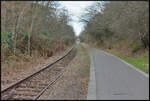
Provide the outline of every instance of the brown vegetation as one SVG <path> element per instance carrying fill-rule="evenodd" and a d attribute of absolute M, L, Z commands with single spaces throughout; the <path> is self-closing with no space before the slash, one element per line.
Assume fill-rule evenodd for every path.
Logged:
<path fill-rule="evenodd" d="M 60 5 L 59 2 L 51 1 L 22 1 L 2 1 L 1 16 L 1 20 L 2 22 L 1 26 L 2 30 L 1 29 L 2 43 L 2 48 L 1 57 L 2 55 L 1 61 L 3 62 L 7 61 L 9 57 L 14 56 L 16 56 L 18 60 L 19 59 L 19 55 L 27 55 L 32 56 L 36 54 L 42 56 L 46 56 L 50 57 L 51 56 L 56 52 L 62 50 L 63 50 L 68 46 L 73 44 L 75 37 L 72 27 L 68 25 L 68 21 L 70 20 L 68 13 L 66 9 L 62 7 L 60 9 Z"/>
<path fill-rule="evenodd" d="M 26 76 L 31 74 L 42 67 L 38 66 L 45 63 L 47 64 L 52 62 L 50 61 L 45 62 L 47 58 L 49 61 L 52 56 L 52 61 L 58 52 L 59 53 L 67 49 L 73 44 L 75 39 L 75 35 L 73 31 L 73 29 L 69 24 L 68 26 L 68 22 L 70 19 L 67 10 L 58 3 L 60 2 L 50 1 L 2 1 L 1 4 L 1 34 L 2 38 L 1 42 L 2 44 L 1 49 L 2 79 L 1 85 L 4 87 L 7 84 L 5 83 L 10 84 L 17 80 L 18 78 L 20 79 L 25 77 Z M 11 83 L 6 83 L 9 82 Z"/>
<path fill-rule="evenodd" d="M 138 51 L 142 51 L 144 54 L 145 50 L 149 50 L 149 6 L 147 1 L 118 1 L 104 2 L 98 1 L 93 5 L 87 8 L 87 13 L 82 15 L 82 17 L 81 21 L 85 23 L 85 29 L 82 33 L 80 37 L 82 41 L 95 43 L 99 46 L 103 46 L 106 49 L 111 49 L 113 48 L 118 49 L 118 51 L 123 50 L 124 50 L 123 54 L 129 53 L 130 55 L 136 53 L 138 54 Z"/>
<path fill-rule="evenodd" d="M 80 45 L 78 45 L 78 49 L 77 54 L 75 57 L 70 63 L 67 67 L 65 67 L 66 69 L 62 77 L 56 82 L 55 83 L 55 84 L 51 86 L 53 87 L 49 87 L 39 99 L 40 100 L 47 100 L 51 99 L 56 100 L 85 100 L 87 99 L 88 87 L 89 78 L 90 66 L 90 57 L 88 55 L 87 51 Z"/>

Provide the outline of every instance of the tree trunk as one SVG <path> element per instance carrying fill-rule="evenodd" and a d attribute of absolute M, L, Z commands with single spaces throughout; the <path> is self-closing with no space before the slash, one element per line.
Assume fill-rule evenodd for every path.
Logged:
<path fill-rule="evenodd" d="M 2 21 L 4 23 L 1 23 L 5 25 L 0 27 L 2 27 L 2 32 L 6 32 L 6 21 L 7 13 L 7 9 L 5 1 L 3 1 L 2 4 L 2 8 L 1 9 L 3 10 L 0 10 L 4 12 L 2 12 L 1 12 L 1 16 L 2 14 L 3 13 L 4 16 L 2 16 Z"/>
<path fill-rule="evenodd" d="M 34 11 L 31 11 L 35 13 L 32 15 L 32 21 L 31 21 L 31 25 L 28 33 L 28 55 L 31 56 L 31 33 L 32 33 L 33 26 L 35 18 L 37 16 L 37 13 L 36 13 L 36 7 L 35 7 L 35 11 L 34 8 L 32 8 Z M 35 2 L 38 3 L 38 2 Z M 35 6 L 36 6 L 36 5 Z"/>
<path fill-rule="evenodd" d="M 17 34 L 16 29 L 18 21 L 18 16 L 16 16 L 16 20 L 13 33 L 14 33 L 14 55 L 16 55 L 16 47 L 17 41 L 16 43 L 17 39 Z"/>
<path fill-rule="evenodd" d="M 25 10 L 28 5 L 25 5 L 23 9 L 21 10 L 19 15 L 17 15 L 15 27 L 14 32 L 15 36 L 14 45 L 14 55 L 16 55 L 16 51 L 17 41 L 16 43 L 17 39 L 17 31 L 20 25 L 21 19 L 23 16 Z"/>

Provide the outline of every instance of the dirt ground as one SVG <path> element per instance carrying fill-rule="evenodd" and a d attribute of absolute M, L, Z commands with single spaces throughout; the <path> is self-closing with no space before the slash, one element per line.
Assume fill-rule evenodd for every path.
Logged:
<path fill-rule="evenodd" d="M 50 86 L 43 94 L 39 99 L 42 100 L 86 100 L 88 91 L 89 74 L 90 68 L 90 59 L 86 50 L 80 45 L 77 46 L 78 50 L 76 57 L 70 62 L 70 63 L 66 68 L 66 69 L 62 77 L 53 84 L 51 88 Z"/>
<path fill-rule="evenodd" d="M 64 55 L 64 51 L 60 51 L 62 52 L 59 52 L 54 55 L 53 56 L 46 59 L 42 57 L 35 58 L 31 58 L 30 61 L 24 62 L 26 61 L 22 61 L 20 60 L 19 62 L 13 61 L 9 62 L 9 64 L 1 64 L 1 90 L 2 90 L 13 84 L 18 81 L 30 75 L 43 68 L 43 67 L 48 65 L 49 64 L 50 64 L 60 57 Z M 68 51 L 69 49 L 70 48 L 66 49 Z"/>

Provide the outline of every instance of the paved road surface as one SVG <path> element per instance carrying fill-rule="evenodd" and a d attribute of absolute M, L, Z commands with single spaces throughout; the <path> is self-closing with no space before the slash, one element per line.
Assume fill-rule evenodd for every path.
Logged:
<path fill-rule="evenodd" d="M 149 76 L 146 77 L 146 76 L 131 67 L 114 56 L 108 54 L 104 52 L 94 48 L 90 48 L 88 45 L 84 44 L 83 45 L 88 51 L 91 58 L 92 66 L 95 70 L 95 83 L 96 87 L 95 91 L 96 97 L 95 99 L 134 99 L 149 99 Z M 94 96 L 91 94 L 87 95 L 89 96 Z M 94 86 L 93 89 L 91 90 L 94 90 Z M 88 98 L 91 99 L 90 97 Z"/>

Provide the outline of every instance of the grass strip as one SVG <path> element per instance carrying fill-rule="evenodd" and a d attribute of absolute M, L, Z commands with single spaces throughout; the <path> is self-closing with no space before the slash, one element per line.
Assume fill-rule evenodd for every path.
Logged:
<path fill-rule="evenodd" d="M 149 63 L 149 57 L 148 56 L 137 58 L 131 58 L 122 56 L 119 54 L 111 50 L 108 50 L 110 51 L 106 51 L 122 59 L 131 64 L 137 68 L 148 74 L 149 74 L 149 65 L 148 67 Z"/>

